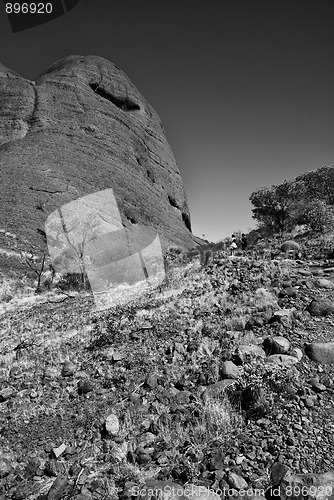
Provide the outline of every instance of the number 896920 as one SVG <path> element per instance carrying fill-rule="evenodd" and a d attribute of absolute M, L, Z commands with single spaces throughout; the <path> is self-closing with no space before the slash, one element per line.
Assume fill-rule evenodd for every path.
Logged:
<path fill-rule="evenodd" d="M 35 3 L 26 2 L 21 4 L 17 2 L 13 3 L 9 2 L 5 6 L 7 15 L 8 14 L 52 14 L 52 3 L 41 3 L 43 2 Z"/>

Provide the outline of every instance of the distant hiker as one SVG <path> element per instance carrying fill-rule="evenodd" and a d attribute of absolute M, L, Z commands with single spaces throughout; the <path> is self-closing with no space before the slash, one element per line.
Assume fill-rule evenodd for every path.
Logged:
<path fill-rule="evenodd" d="M 247 248 L 247 238 L 245 234 L 243 233 L 242 232 L 241 241 L 241 247 L 244 252 Z"/>
<path fill-rule="evenodd" d="M 232 238 L 230 246 L 231 254 L 233 257 L 235 249 L 237 248 L 237 244 L 236 239 L 234 234 L 232 234 Z"/>

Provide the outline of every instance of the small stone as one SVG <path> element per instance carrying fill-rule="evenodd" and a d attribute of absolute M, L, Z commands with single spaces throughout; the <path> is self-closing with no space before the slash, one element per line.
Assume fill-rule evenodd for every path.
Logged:
<path fill-rule="evenodd" d="M 62 376 L 65 377 L 69 377 L 74 375 L 76 371 L 76 366 L 73 362 L 69 361 L 67 361 L 63 364 L 62 371 Z"/>
<path fill-rule="evenodd" d="M 66 455 L 73 455 L 77 453 L 77 451 L 76 447 L 72 446 L 68 447 L 66 447 Z"/>
<path fill-rule="evenodd" d="M 298 361 L 298 362 L 301 361 L 302 357 L 303 357 L 303 353 L 301 349 L 297 347 L 293 347 L 295 348 L 290 349 L 289 353 L 290 355 L 295 357 Z"/>
<path fill-rule="evenodd" d="M 93 384 L 87 379 L 83 379 L 78 381 L 78 394 L 81 395 L 87 394 L 89 392 L 93 391 Z"/>
<path fill-rule="evenodd" d="M 175 399 L 177 404 L 188 404 L 189 402 L 189 400 L 192 395 L 193 394 L 189 391 L 180 391 L 177 395 L 176 393 Z"/>
<path fill-rule="evenodd" d="M 211 459 L 210 464 L 210 469 L 213 470 L 218 470 L 223 468 L 224 467 L 224 463 L 222 453 L 215 453 Z"/>
<path fill-rule="evenodd" d="M 114 414 L 109 414 L 107 418 L 106 417 L 105 426 L 106 430 L 109 435 L 117 435 L 119 431 L 120 427 L 119 421 L 118 417 Z"/>
<path fill-rule="evenodd" d="M 237 465 L 243 464 L 241 463 L 245 460 L 245 456 L 243 455 L 239 455 L 236 457 L 236 461 Z"/>
<path fill-rule="evenodd" d="M 151 461 L 151 457 L 148 454 L 144 453 L 140 453 L 137 457 L 137 462 L 142 465 L 147 463 Z"/>
<path fill-rule="evenodd" d="M 271 481 L 273 485 L 274 486 L 280 485 L 279 484 L 281 480 L 286 474 L 290 469 L 285 464 L 278 462 L 276 463 L 275 463 L 271 470 Z"/>
<path fill-rule="evenodd" d="M 305 276 L 310 276 L 315 273 L 308 270 L 303 269 L 299 269 L 298 272 L 300 275 Z"/>
<path fill-rule="evenodd" d="M 66 449 L 66 445 L 63 443 L 57 448 L 53 448 L 52 450 L 56 458 L 57 458 L 62 454 L 63 454 Z"/>
<path fill-rule="evenodd" d="M 240 371 L 239 367 L 236 365 L 231 361 L 224 361 L 222 365 L 221 373 L 223 378 L 226 379 L 235 379 L 239 377 Z"/>
<path fill-rule="evenodd" d="M 315 399 L 311 397 L 309 397 L 304 400 L 305 407 L 306 406 L 308 408 L 313 408 L 315 404 Z"/>
<path fill-rule="evenodd" d="M 150 374 L 147 379 L 145 384 L 151 388 L 156 388 L 158 385 L 159 376 L 156 374 Z"/>
<path fill-rule="evenodd" d="M 46 500 L 61 500 L 67 488 L 68 484 L 68 480 L 66 476 L 62 475 L 57 477 L 51 487 L 47 495 Z"/>
<path fill-rule="evenodd" d="M 3 402 L 15 396 L 16 392 L 14 388 L 10 387 L 6 387 L 0 390 L 0 402 Z"/>
<path fill-rule="evenodd" d="M 273 315 L 270 319 L 269 323 L 278 322 L 287 327 L 291 327 L 292 325 L 293 318 L 294 314 L 294 309 L 282 309 L 275 311 Z"/>
<path fill-rule="evenodd" d="M 129 395 L 129 399 L 133 404 L 138 405 L 141 403 L 141 396 L 138 394 L 132 393 Z"/>
<path fill-rule="evenodd" d="M 235 473 L 231 472 L 229 472 L 229 473 L 226 480 L 231 487 L 236 489 L 238 490 L 243 489 L 247 489 L 247 482 L 239 475 Z"/>
<path fill-rule="evenodd" d="M 297 289 L 292 287 L 287 287 L 289 288 L 284 288 L 283 290 L 279 291 L 279 293 L 278 297 L 281 298 L 289 297 L 292 298 L 297 296 Z"/>
<path fill-rule="evenodd" d="M 113 459 L 119 462 L 122 462 L 126 457 L 128 453 L 128 444 L 127 442 L 117 443 L 113 440 L 110 444 L 110 453 Z"/>
<path fill-rule="evenodd" d="M 59 461 L 55 459 L 50 459 L 45 463 L 44 470 L 44 474 L 50 477 L 54 476 L 57 477 L 57 476 L 65 473 L 65 466 L 64 462 Z"/>
<path fill-rule="evenodd" d="M 9 458 L 7 458 L 1 454 L 0 457 L 0 478 L 3 478 L 9 475 L 12 471 L 13 470 L 11 466 Z"/>
<path fill-rule="evenodd" d="M 202 373 L 200 373 L 200 375 L 198 377 L 197 381 L 197 385 L 206 385 L 207 381 L 207 380 L 206 376 Z"/>
<path fill-rule="evenodd" d="M 105 359 L 107 360 L 115 363 L 122 360 L 125 356 L 119 351 L 114 350 L 114 348 L 112 347 L 110 347 L 106 349 L 103 354 Z"/>
<path fill-rule="evenodd" d="M 327 377 L 323 379 L 323 383 L 327 388 L 331 388 L 331 387 L 333 384 L 333 382 L 331 378 Z"/>
<path fill-rule="evenodd" d="M 272 337 L 268 337 L 264 340 L 263 345 L 267 355 L 274 354 L 285 354 L 289 351 L 290 347 L 290 343 L 289 340 L 281 336 L 276 336 Z"/>
<path fill-rule="evenodd" d="M 326 391 L 326 389 L 327 389 L 325 385 L 321 383 L 320 382 L 318 378 L 311 378 L 309 381 L 310 384 L 312 388 L 315 392 L 319 392 Z"/>

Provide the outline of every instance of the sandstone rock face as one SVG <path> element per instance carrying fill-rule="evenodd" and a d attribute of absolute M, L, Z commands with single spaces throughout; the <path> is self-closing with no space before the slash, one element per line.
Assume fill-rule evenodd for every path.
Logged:
<path fill-rule="evenodd" d="M 108 60 L 94 56 L 70 56 L 55 63 L 35 81 L 28 81 L 0 64 L 0 164 L 2 195 L 1 226 L 33 243 L 45 244 L 37 229 L 43 230 L 48 215 L 65 204 L 82 197 L 108 189 L 113 189 L 121 215 L 123 227 L 130 228 L 140 224 L 152 228 L 158 233 L 163 249 L 174 243 L 184 248 L 196 247 L 196 238 L 192 235 L 189 210 L 180 174 L 170 147 L 167 142 L 159 116 L 122 71 Z"/>

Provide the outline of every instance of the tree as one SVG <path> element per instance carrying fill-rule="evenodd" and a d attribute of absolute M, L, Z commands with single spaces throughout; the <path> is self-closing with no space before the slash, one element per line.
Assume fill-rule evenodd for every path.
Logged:
<path fill-rule="evenodd" d="M 304 187 L 302 183 L 296 183 L 286 180 L 282 184 L 276 185 L 269 188 L 265 187 L 260 188 L 252 193 L 249 199 L 255 208 L 252 209 L 254 219 L 258 221 L 260 227 L 264 228 L 271 234 L 277 232 L 282 233 L 292 227 L 294 222 L 296 208 L 304 192 Z"/>
<path fill-rule="evenodd" d="M 324 201 L 329 205 L 334 205 L 334 167 L 329 167 L 325 166 L 314 171 L 308 172 L 297 177 L 295 182 L 303 182 L 305 189 L 305 198 L 307 201 L 320 199 Z"/>
<path fill-rule="evenodd" d="M 44 272 L 46 267 L 47 261 L 47 255 L 45 250 L 41 250 L 38 246 L 32 244 L 25 240 L 25 246 L 30 248 L 30 252 L 24 251 L 20 251 L 20 258 L 23 263 L 29 268 L 32 274 L 36 276 L 36 282 L 35 293 L 41 293 L 41 283 Z"/>
<path fill-rule="evenodd" d="M 101 222 L 95 213 L 89 215 L 81 218 L 80 215 L 73 216 L 70 220 L 65 221 L 61 208 L 53 214 L 55 215 L 47 220 L 47 240 L 54 268 L 63 274 L 68 275 L 72 275 L 72 282 L 76 281 L 74 276 L 80 274 L 83 288 L 88 288 L 88 282 L 85 264 L 85 251 L 88 244 L 96 239 L 98 235 L 98 229 Z"/>
<path fill-rule="evenodd" d="M 333 230 L 334 226 L 334 207 L 325 203 L 325 201 L 318 199 L 314 199 L 311 204 L 305 204 L 301 212 L 300 217 L 300 221 L 304 224 L 308 224 L 312 230 L 323 234 L 328 231 Z"/>

